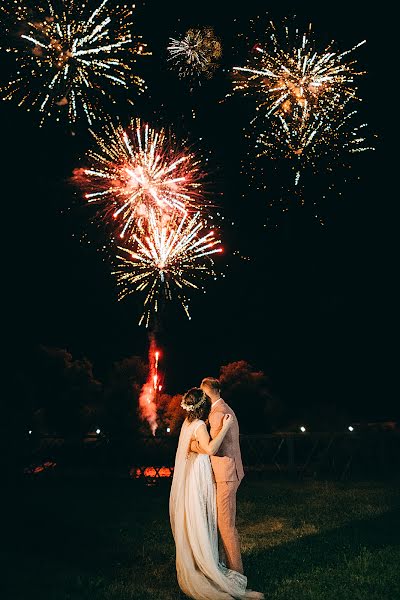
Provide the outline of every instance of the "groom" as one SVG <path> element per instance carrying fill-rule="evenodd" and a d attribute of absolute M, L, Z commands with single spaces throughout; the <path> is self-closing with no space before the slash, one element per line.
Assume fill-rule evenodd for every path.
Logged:
<path fill-rule="evenodd" d="M 210 435 L 212 439 L 218 434 L 222 427 L 224 415 L 229 414 L 233 416 L 233 422 L 215 456 L 211 456 L 211 461 L 216 482 L 217 516 L 219 533 L 225 555 L 228 568 L 243 574 L 243 570 L 238 533 L 235 525 L 236 515 L 236 492 L 244 475 L 239 442 L 239 428 L 237 419 L 233 411 L 220 396 L 220 382 L 216 379 L 207 376 L 202 382 L 200 387 L 211 399 L 212 405 L 209 417 L 210 429 Z M 198 453 L 203 453 L 198 441 L 194 441 L 191 445 L 191 450 Z"/>

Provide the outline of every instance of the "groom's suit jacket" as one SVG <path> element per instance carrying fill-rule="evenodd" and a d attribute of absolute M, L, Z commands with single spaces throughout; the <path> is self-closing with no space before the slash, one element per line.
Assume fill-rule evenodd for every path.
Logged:
<path fill-rule="evenodd" d="M 235 481 L 241 481 L 244 476 L 239 440 L 239 425 L 235 414 L 231 407 L 221 399 L 214 404 L 209 415 L 210 433 L 212 440 L 218 434 L 222 427 L 222 423 L 224 415 L 229 414 L 233 416 L 233 422 L 228 430 L 222 443 L 215 456 L 210 456 L 216 482 Z"/>

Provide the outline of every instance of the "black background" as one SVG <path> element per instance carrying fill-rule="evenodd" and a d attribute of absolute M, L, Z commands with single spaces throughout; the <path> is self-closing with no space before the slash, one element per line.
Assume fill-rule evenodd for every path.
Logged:
<path fill-rule="evenodd" d="M 394 68 L 390 61 L 391 17 L 380 3 L 373 12 L 358 4 L 303 3 L 299 6 L 261 2 L 170 2 L 149 2 L 138 10 L 137 27 L 154 54 L 139 64 L 150 89 L 130 112 L 122 102 L 111 109 L 113 116 L 141 116 L 155 125 L 171 125 L 179 135 L 185 135 L 208 155 L 210 190 L 222 208 L 226 277 L 209 283 L 206 294 L 192 295 L 190 322 L 179 307 L 172 306 L 164 313 L 158 336 L 164 353 L 162 363 L 168 393 L 184 390 L 206 375 L 218 375 L 220 365 L 243 358 L 270 376 L 272 388 L 296 414 L 309 405 L 328 404 L 346 408 L 356 418 L 390 418 L 398 414 L 397 385 L 395 378 L 397 336 L 396 171 L 390 168 L 391 132 L 398 110 L 391 86 Z M 90 223 L 93 215 L 69 181 L 74 168 L 80 166 L 92 139 L 82 126 L 74 130 L 50 124 L 39 130 L 36 115 L 7 102 L 0 105 L 2 141 L 3 281 L 4 316 L 15 364 L 29 359 L 29 352 L 38 343 L 68 348 L 74 356 L 88 355 L 100 375 L 114 361 L 133 354 L 147 355 L 147 331 L 137 326 L 142 301 L 137 295 L 117 304 L 115 286 L 107 256 L 97 250 L 104 240 L 104 228 Z M 326 181 L 322 175 L 306 179 L 305 207 L 299 207 L 296 197 L 285 214 L 267 204 L 278 199 L 283 182 L 272 178 L 265 193 L 249 187 L 247 147 L 243 130 L 252 115 L 252 104 L 239 96 L 221 103 L 231 86 L 228 69 L 239 59 L 235 51 L 238 31 L 249 31 L 249 18 L 268 12 L 276 23 L 285 15 L 297 14 L 301 23 L 311 21 L 322 44 L 334 38 L 344 50 L 364 38 L 368 43 L 354 53 L 360 66 L 368 71 L 360 83 L 360 113 L 377 137 L 373 142 L 377 150 L 354 157 L 350 178 L 340 166 Z M 167 68 L 165 49 L 169 38 L 194 25 L 212 25 L 224 44 L 223 64 L 214 77 L 192 92 Z M 231 255 L 236 249 L 252 260 L 245 262 Z M 333 182 L 335 191 L 322 200 L 323 191 Z M 313 214 L 322 215 L 323 225 Z"/>

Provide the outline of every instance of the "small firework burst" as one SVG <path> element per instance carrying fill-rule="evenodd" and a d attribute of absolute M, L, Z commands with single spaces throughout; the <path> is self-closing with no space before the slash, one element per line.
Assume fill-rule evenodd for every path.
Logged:
<path fill-rule="evenodd" d="M 144 308 L 139 324 L 144 323 L 148 328 L 152 314 L 158 313 L 160 303 L 164 300 L 178 300 L 189 318 L 187 291 L 202 288 L 202 278 L 214 275 L 212 255 L 223 252 L 220 243 L 212 231 L 207 231 L 205 222 L 200 218 L 200 213 L 190 216 L 183 216 L 165 220 L 152 214 L 148 222 L 148 230 L 146 235 L 133 235 L 131 248 L 120 247 L 119 262 L 118 268 L 114 273 L 117 278 L 120 300 L 132 293 L 141 292 L 145 293 Z"/>
<path fill-rule="evenodd" d="M 345 112 L 334 119 L 333 115 L 311 112 L 305 115 L 302 111 L 295 111 L 289 116 L 279 115 L 268 124 L 264 131 L 257 131 L 255 148 L 256 152 L 256 158 L 263 156 L 274 158 L 278 156 L 292 160 L 295 173 L 295 185 L 299 183 L 301 169 L 307 165 L 311 166 L 313 170 L 317 170 L 318 160 L 325 156 L 332 162 L 338 158 L 346 164 L 346 155 L 373 149 L 368 143 L 366 132 L 367 124 L 356 125 L 355 120 L 358 111 Z"/>
<path fill-rule="evenodd" d="M 181 39 L 170 38 L 170 42 L 167 48 L 169 55 L 168 59 L 177 71 L 180 78 L 187 78 L 200 80 L 201 77 L 211 78 L 218 66 L 222 51 L 221 42 L 215 35 L 213 28 L 210 27 L 190 28 Z"/>
<path fill-rule="evenodd" d="M 49 117 L 55 116 L 57 120 L 65 113 L 72 124 L 83 114 L 91 125 L 99 110 L 98 97 L 112 95 L 105 90 L 115 87 L 136 87 L 139 92 L 145 88 L 144 81 L 132 72 L 132 62 L 138 54 L 146 54 L 146 46 L 139 37 L 133 38 L 131 31 L 133 25 L 131 8 L 124 5 L 109 7 L 108 0 L 91 0 L 81 3 L 76 0 L 37 0 L 36 4 L 7 0 L 6 7 L 2 7 L 4 19 L 3 28 L 12 41 L 6 51 L 15 53 L 18 67 L 17 76 L 1 89 L 2 99 L 15 100 L 29 109 L 37 108 L 41 117 L 41 124 Z"/>
<path fill-rule="evenodd" d="M 156 130 L 136 119 L 125 129 L 121 126 L 108 125 L 101 136 L 93 134 L 97 143 L 97 148 L 88 154 L 90 167 L 76 170 L 74 174 L 75 181 L 86 190 L 85 198 L 91 203 L 99 203 L 104 209 L 105 220 L 112 218 L 120 223 L 120 238 L 146 228 L 147 221 L 151 212 L 163 218 L 175 214 L 185 215 L 188 210 L 197 208 L 200 198 L 200 183 L 203 176 L 198 158 L 184 147 L 180 147 L 173 135 L 164 129 Z"/>
<path fill-rule="evenodd" d="M 349 98 L 354 98 L 356 94 L 355 82 L 356 76 L 363 74 L 355 69 L 355 61 L 346 61 L 347 55 L 365 43 L 365 39 L 349 50 L 342 52 L 335 50 L 333 42 L 321 52 L 317 51 L 310 24 L 307 32 L 301 34 L 297 28 L 292 36 L 288 27 L 284 28 L 285 34 L 282 41 L 272 21 L 266 35 L 269 39 L 266 44 L 256 43 L 244 67 L 237 66 L 233 67 L 234 77 L 234 89 L 255 96 L 257 103 L 256 110 L 267 116 L 285 116 L 301 109 L 304 115 L 316 111 L 320 114 L 340 111 Z"/>

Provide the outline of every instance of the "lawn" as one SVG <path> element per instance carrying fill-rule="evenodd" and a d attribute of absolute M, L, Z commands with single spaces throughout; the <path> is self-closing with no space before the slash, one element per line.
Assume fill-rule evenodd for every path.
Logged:
<path fill-rule="evenodd" d="M 185 597 L 180 592 L 175 579 L 174 548 L 168 521 L 168 486 L 165 482 L 155 487 L 147 487 L 136 481 L 126 479 L 100 480 L 61 478 L 26 480 L 17 490 L 5 492 L 8 501 L 2 533 L 1 564 L 3 568 L 1 597 L 5 600 L 174 600 Z M 248 477 L 242 484 L 238 498 L 238 526 L 242 543 L 244 564 L 250 587 L 264 591 L 268 600 L 400 600 L 400 483 L 364 482 L 354 483 L 251 481 Z"/>

